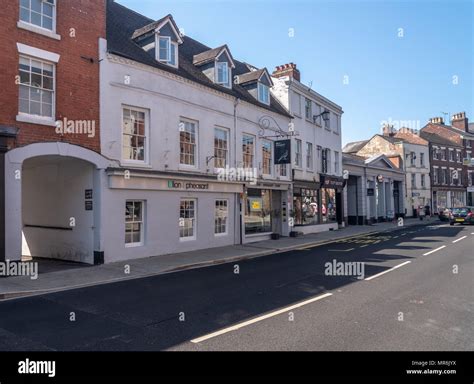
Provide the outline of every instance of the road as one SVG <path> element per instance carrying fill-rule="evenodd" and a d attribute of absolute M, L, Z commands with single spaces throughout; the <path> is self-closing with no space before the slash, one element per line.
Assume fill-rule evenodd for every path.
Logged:
<path fill-rule="evenodd" d="M 229 350 L 290 350 L 425 351 L 474 350 L 474 227 L 434 225 L 404 228 L 394 231 L 240 262 L 238 266 L 230 264 L 9 301 L 0 303 L 0 351 L 126 351 L 181 350 L 204 351 Z M 341 265 L 361 267 L 357 275 L 330 275 L 327 263 L 362 263 Z"/>

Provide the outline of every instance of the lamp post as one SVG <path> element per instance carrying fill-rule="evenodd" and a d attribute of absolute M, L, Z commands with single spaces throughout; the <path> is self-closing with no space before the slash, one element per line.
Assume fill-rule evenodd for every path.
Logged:
<path fill-rule="evenodd" d="M 326 108 L 323 112 L 318 115 L 314 115 L 313 118 L 315 124 L 317 119 L 322 117 L 322 118 L 324 122 L 328 122 L 330 119 L 330 111 L 327 109 Z"/>

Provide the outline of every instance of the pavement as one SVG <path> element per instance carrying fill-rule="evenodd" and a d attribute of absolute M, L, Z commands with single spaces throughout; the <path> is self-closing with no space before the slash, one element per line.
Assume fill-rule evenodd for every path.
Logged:
<path fill-rule="evenodd" d="M 412 225 L 296 249 L 239 262 L 237 270 L 234 263 L 213 266 L 0 302 L 0 351 L 154 351 L 158 350 L 197 351 L 311 350 L 372 351 L 472 351 L 474 347 L 474 263 L 473 248 L 474 228 L 467 226 L 451 226 L 439 223 L 428 225 Z M 364 276 L 347 273 L 328 273 L 328 265 L 335 263 L 361 263 Z"/>
<path fill-rule="evenodd" d="M 293 238 L 282 238 L 278 240 L 268 240 L 250 244 L 215 248 L 127 261 L 107 264 L 99 266 L 91 266 L 59 261 L 43 260 L 34 260 L 39 262 L 39 279 L 33 280 L 27 276 L 0 278 L 0 301 L 15 298 L 80 288 L 159 275 L 192 269 L 246 260 L 289 251 L 301 248 L 324 244 L 332 241 L 380 232 L 389 231 L 399 228 L 397 222 L 385 222 L 367 226 L 351 226 L 335 231 L 330 231 Z M 403 222 L 405 227 L 428 225 L 439 222 L 437 218 L 425 218 L 425 220 L 413 219 L 407 219 Z"/>

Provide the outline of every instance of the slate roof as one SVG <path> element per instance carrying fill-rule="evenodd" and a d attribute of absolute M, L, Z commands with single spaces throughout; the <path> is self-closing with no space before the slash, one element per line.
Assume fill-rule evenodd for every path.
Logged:
<path fill-rule="evenodd" d="M 203 52 L 194 56 L 193 61 L 194 65 L 200 65 L 204 64 L 208 62 L 214 61 L 224 48 L 226 48 L 230 56 L 230 51 L 226 44 L 221 46 L 204 52 Z"/>
<path fill-rule="evenodd" d="M 416 134 L 404 132 L 398 132 L 395 134 L 395 138 L 400 139 L 406 142 L 411 144 L 422 145 L 428 145 L 427 141 Z"/>
<path fill-rule="evenodd" d="M 343 152 L 346 153 L 356 153 L 360 151 L 369 141 L 370 140 L 365 140 L 363 141 L 353 142 L 346 144 L 347 145 L 343 148 Z"/>
<path fill-rule="evenodd" d="M 239 83 L 241 84 L 245 84 L 253 81 L 257 81 L 265 72 L 265 69 L 260 69 L 258 70 L 252 71 L 245 74 L 239 76 Z"/>
<path fill-rule="evenodd" d="M 108 52 L 116 55 L 136 61 L 149 66 L 173 73 L 187 79 L 208 87 L 233 96 L 252 104 L 287 117 L 292 118 L 293 116 L 270 94 L 270 106 L 256 100 L 246 89 L 239 85 L 233 84 L 232 90 L 213 83 L 207 76 L 203 74 L 199 68 L 193 64 L 194 56 L 210 51 L 211 48 L 195 40 L 188 36 L 183 37 L 184 42 L 179 47 L 179 68 L 174 68 L 159 62 L 153 57 L 142 49 L 131 39 L 138 29 L 149 28 L 156 22 L 111 0 L 107 0 L 107 35 Z M 233 71 L 233 76 L 237 75 L 241 76 L 248 73 L 249 69 L 245 63 L 234 60 L 236 68 Z"/>
<path fill-rule="evenodd" d="M 434 144 L 448 146 L 460 147 L 460 145 L 459 144 L 440 135 L 436 133 L 421 129 L 420 136 L 424 139 L 428 141 L 429 143 Z"/>

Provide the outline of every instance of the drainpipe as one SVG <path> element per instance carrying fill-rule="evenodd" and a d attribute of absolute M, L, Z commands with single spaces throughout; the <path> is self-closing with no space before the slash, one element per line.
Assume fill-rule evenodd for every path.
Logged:
<path fill-rule="evenodd" d="M 234 101 L 233 121 L 234 141 L 234 152 L 233 150 L 234 156 L 234 167 L 237 168 L 237 108 L 240 103 L 240 98 L 236 97 Z M 238 205 L 239 209 L 237 208 L 237 204 L 234 204 L 234 226 L 235 224 L 235 220 L 238 212 L 238 218 L 239 218 L 238 222 L 239 234 L 239 244 L 241 245 L 243 244 L 242 221 L 242 202 L 240 194 L 238 194 L 238 198 L 236 202 Z M 234 232 L 234 244 L 236 242 L 235 230 Z"/>

